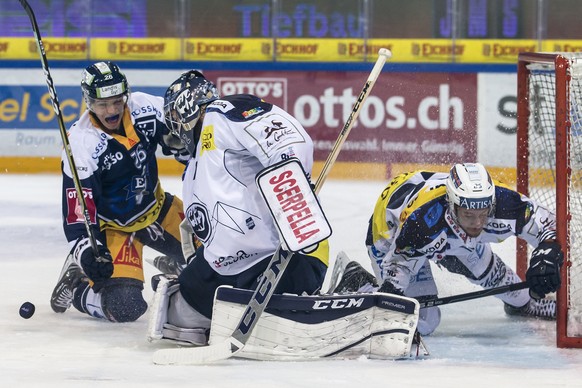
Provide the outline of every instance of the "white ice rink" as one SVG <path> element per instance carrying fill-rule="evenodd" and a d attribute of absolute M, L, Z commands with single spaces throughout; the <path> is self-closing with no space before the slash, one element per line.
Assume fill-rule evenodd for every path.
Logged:
<path fill-rule="evenodd" d="M 84 387 L 89 386 L 128 387 L 297 388 L 462 387 L 582 387 L 582 350 L 565 350 L 555 348 L 555 323 L 509 318 L 504 315 L 501 302 L 493 297 L 442 306 L 442 324 L 433 335 L 425 339 L 431 355 L 428 359 L 396 361 L 367 360 L 292 362 L 262 362 L 231 359 L 214 365 L 181 367 L 152 365 L 151 357 L 156 347 L 146 341 L 147 316 L 133 323 L 116 324 L 95 320 L 72 309 L 61 315 L 53 313 L 49 305 L 49 298 L 67 252 L 67 247 L 61 227 L 60 212 L 60 177 L 56 175 L 0 175 L 0 387 Z M 363 244 L 367 223 L 375 201 L 386 182 L 350 182 L 329 180 L 321 192 L 322 203 L 335 230 L 331 240 L 332 257 L 342 249 L 369 268 Z M 442 296 L 474 290 L 464 280 L 435 269 Z M 36 314 L 28 321 L 19 317 L 18 308 L 25 300 L 36 304 Z M 165 190 L 175 193 L 181 193 L 179 178 L 162 177 Z M 511 242 L 497 250 L 512 266 L 514 262 Z M 151 300 L 152 292 L 146 283 L 145 298 Z M 148 278 L 156 272 L 148 266 L 145 272 Z M 147 257 L 154 257 L 155 253 L 150 250 L 145 253 Z"/>

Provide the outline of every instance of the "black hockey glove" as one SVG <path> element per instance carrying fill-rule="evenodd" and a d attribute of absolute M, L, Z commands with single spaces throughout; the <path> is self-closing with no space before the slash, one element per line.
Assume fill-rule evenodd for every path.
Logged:
<path fill-rule="evenodd" d="M 378 290 L 378 292 L 380 292 L 392 294 L 402 296 L 404 296 L 404 291 L 396 287 L 393 283 L 388 280 L 385 280 L 384 282 Z"/>
<path fill-rule="evenodd" d="M 532 253 L 530 260 L 530 265 L 526 273 L 526 282 L 528 283 L 530 296 L 535 299 L 543 299 L 547 293 L 555 292 L 559 289 L 561 282 L 560 273 L 560 269 L 563 263 L 563 254 L 559 245 L 557 242 L 541 242 L 538 246 Z"/>
<path fill-rule="evenodd" d="M 109 250 L 103 245 L 99 243 L 97 244 L 98 254 L 96 257 L 88 238 L 86 238 L 79 241 L 75 247 L 74 251 L 75 259 L 81 266 L 86 276 L 94 282 L 93 289 L 97 293 L 102 287 L 104 282 L 112 276 L 114 269 L 113 261 Z"/>
<path fill-rule="evenodd" d="M 162 136 L 162 140 L 163 144 L 162 151 L 165 155 L 173 155 L 175 159 L 179 162 L 183 164 L 187 164 L 188 160 L 190 159 L 190 155 L 182 142 L 177 136 L 171 133 Z"/>

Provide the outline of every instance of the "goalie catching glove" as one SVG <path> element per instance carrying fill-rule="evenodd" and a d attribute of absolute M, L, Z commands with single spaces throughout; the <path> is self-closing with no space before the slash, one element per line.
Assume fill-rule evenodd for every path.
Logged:
<path fill-rule="evenodd" d="M 541 242 L 532 253 L 530 261 L 530 265 L 526 273 L 526 280 L 530 289 L 530 296 L 535 299 L 540 299 L 544 298 L 546 294 L 557 291 L 561 284 L 560 269 L 563 263 L 563 254 L 559 245 L 557 242 Z"/>
<path fill-rule="evenodd" d="M 388 280 L 385 280 L 378 290 L 378 292 L 392 294 L 400 296 L 404 296 L 404 291 L 396 287 L 393 283 Z"/>
<path fill-rule="evenodd" d="M 94 283 L 93 290 L 98 293 L 104 282 L 112 276 L 114 269 L 113 261 L 110 253 L 106 246 L 97 241 L 98 256 L 95 256 L 89 238 L 82 238 L 77 243 L 74 249 L 73 254 L 74 259 L 82 268 L 85 274 Z"/>

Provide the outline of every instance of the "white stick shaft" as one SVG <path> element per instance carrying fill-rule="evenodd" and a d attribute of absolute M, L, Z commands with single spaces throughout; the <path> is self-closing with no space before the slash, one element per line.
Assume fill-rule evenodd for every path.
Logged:
<path fill-rule="evenodd" d="M 319 176 L 315 184 L 315 190 L 317 194 L 320 190 L 337 158 L 342 147 L 358 116 L 364 102 L 370 93 L 387 59 L 391 57 L 391 52 L 387 49 L 381 48 L 378 53 L 378 58 L 363 88 L 358 97 L 348 118 L 345 123 Z"/>

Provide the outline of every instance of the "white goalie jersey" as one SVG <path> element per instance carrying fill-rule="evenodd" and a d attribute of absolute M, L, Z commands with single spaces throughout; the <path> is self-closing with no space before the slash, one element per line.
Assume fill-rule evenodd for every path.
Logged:
<path fill-rule="evenodd" d="M 310 137 L 298 121 L 280 108 L 251 95 L 233 95 L 214 101 L 207 106 L 203 121 L 200 138 L 196 146 L 196 157 L 190 160 L 183 177 L 183 194 L 185 215 L 198 239 L 204 244 L 204 257 L 213 269 L 222 275 L 235 275 L 245 270 L 274 252 L 280 243 L 278 232 L 271 215 L 255 183 L 255 176 L 264 168 L 291 157 L 298 158 L 306 172 L 310 174 L 313 163 L 313 145 Z"/>

